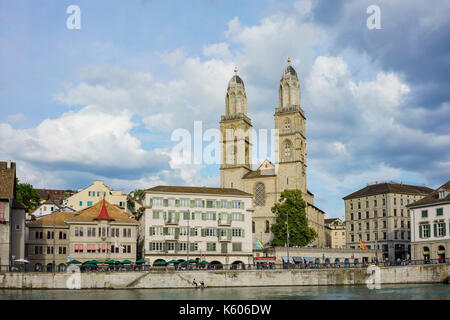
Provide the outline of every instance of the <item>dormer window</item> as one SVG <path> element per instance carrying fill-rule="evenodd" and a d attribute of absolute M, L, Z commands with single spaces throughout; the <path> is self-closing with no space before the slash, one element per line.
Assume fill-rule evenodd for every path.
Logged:
<path fill-rule="evenodd" d="M 439 199 L 444 199 L 446 196 L 446 190 L 444 189 L 440 189 L 438 192 L 439 195 Z"/>

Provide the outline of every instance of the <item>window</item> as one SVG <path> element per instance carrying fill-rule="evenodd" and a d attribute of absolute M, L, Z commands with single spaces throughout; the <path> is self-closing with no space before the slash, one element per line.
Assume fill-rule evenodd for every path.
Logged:
<path fill-rule="evenodd" d="M 377 207 L 377 200 L 375 198 L 374 203 L 374 207 Z"/>
<path fill-rule="evenodd" d="M 284 127 L 285 131 L 289 131 L 291 127 L 290 122 L 290 120 L 288 119 L 286 119 L 284 125 Z"/>
<path fill-rule="evenodd" d="M 265 187 L 263 183 L 257 183 L 255 187 L 255 205 L 258 206 L 264 206 L 265 204 Z"/>
<path fill-rule="evenodd" d="M 220 208 L 227 208 L 227 201 L 225 200 L 221 200 L 220 203 Z"/>
<path fill-rule="evenodd" d="M 207 251 L 216 251 L 216 243 L 212 242 L 207 242 Z"/>
<path fill-rule="evenodd" d="M 377 218 L 377 210 L 374 210 L 374 218 Z"/>
<path fill-rule="evenodd" d="M 92 206 L 92 201 L 87 201 L 87 206 Z"/>
<path fill-rule="evenodd" d="M 206 228 L 205 231 L 205 236 L 214 236 L 215 234 L 215 229 L 213 228 Z"/>
<path fill-rule="evenodd" d="M 353 210 L 353 203 L 350 203 L 350 209 Z"/>
<path fill-rule="evenodd" d="M 422 218 L 424 218 L 428 217 L 428 211 L 427 210 L 423 210 L 421 211 L 422 215 Z"/>
<path fill-rule="evenodd" d="M 366 234 L 366 240 L 369 241 L 370 241 L 370 234 Z"/>
<path fill-rule="evenodd" d="M 401 228 L 404 228 L 404 221 L 402 220 L 400 221 L 401 225 Z"/>
<path fill-rule="evenodd" d="M 422 233 L 423 237 L 424 238 L 429 238 L 430 236 L 430 225 L 428 224 L 426 225 L 419 225 L 419 237 L 422 237 L 420 236 Z M 422 232 L 420 232 L 421 230 L 422 228 Z"/>
<path fill-rule="evenodd" d="M 80 207 L 83 206 L 83 202 L 81 201 L 79 201 L 79 205 Z"/>
<path fill-rule="evenodd" d="M 443 208 L 437 208 L 436 211 L 436 216 L 443 216 Z"/>
<path fill-rule="evenodd" d="M 439 199 L 442 199 L 446 197 L 446 190 L 442 190 L 442 189 L 438 191 L 439 195 L 438 194 Z"/>
<path fill-rule="evenodd" d="M 216 206 L 216 201 L 214 200 L 207 200 L 206 207 L 209 208 L 215 208 Z"/>
<path fill-rule="evenodd" d="M 174 242 L 171 242 L 167 243 L 167 248 L 170 252 L 171 251 L 175 250 L 175 244 Z"/>
<path fill-rule="evenodd" d="M 202 202 L 202 200 L 198 199 L 196 199 L 195 202 L 195 207 L 198 208 L 199 208 L 203 207 Z"/>
<path fill-rule="evenodd" d="M 354 231 L 354 225 L 352 224 L 351 223 L 350 228 L 351 230 L 349 231 Z"/>
<path fill-rule="evenodd" d="M 265 225 L 266 225 L 265 228 L 265 233 L 269 233 L 270 231 L 270 225 L 269 221 L 266 220 Z"/>
<path fill-rule="evenodd" d="M 366 201 L 366 208 L 370 207 L 369 206 L 369 201 Z"/>
<path fill-rule="evenodd" d="M 384 197 L 382 200 L 382 205 L 385 206 L 386 204 L 386 200 Z"/>
<path fill-rule="evenodd" d="M 190 203 L 189 199 L 181 199 L 180 202 L 180 207 L 189 207 Z"/>
<path fill-rule="evenodd" d="M 232 231 L 232 236 L 235 237 L 242 237 L 242 229 L 238 228 L 233 228 Z M 224 230 L 226 229 L 221 229 Z"/>
<path fill-rule="evenodd" d="M 361 212 L 358 212 L 358 219 L 361 219 Z"/>
<path fill-rule="evenodd" d="M 370 218 L 369 211 L 367 211 L 366 214 L 366 219 L 369 219 Z"/>
<path fill-rule="evenodd" d="M 232 201 L 232 208 L 234 209 L 238 209 L 243 208 L 243 203 L 240 202 L 242 201 Z"/>
<path fill-rule="evenodd" d="M 232 243 L 232 251 L 234 252 L 238 252 L 242 251 L 242 243 L 238 242 L 239 243 Z"/>
<path fill-rule="evenodd" d="M 154 198 L 153 201 L 153 206 L 158 207 L 158 206 L 162 206 L 163 204 L 163 199 L 161 198 Z"/>
<path fill-rule="evenodd" d="M 383 240 L 386 240 L 387 238 L 387 233 L 385 232 L 383 232 Z"/>
<path fill-rule="evenodd" d="M 153 251 L 162 251 L 163 247 L 163 243 L 161 242 L 154 242 L 150 243 L 150 250 Z"/>
<path fill-rule="evenodd" d="M 398 231 L 395 231 L 394 234 L 394 239 L 398 239 Z"/>
<path fill-rule="evenodd" d="M 383 228 L 387 228 L 387 222 L 385 219 L 383 222 Z"/>
<path fill-rule="evenodd" d="M 446 235 L 446 224 L 444 223 L 438 223 L 437 226 L 437 235 L 438 237 L 442 237 Z M 435 227 L 436 229 L 436 225 L 435 223 Z"/>
<path fill-rule="evenodd" d="M 403 198 L 400 198 L 400 205 L 403 205 Z"/>
<path fill-rule="evenodd" d="M 404 210 L 402 209 L 401 208 L 400 213 L 401 217 L 405 216 L 404 215 Z"/>
<path fill-rule="evenodd" d="M 4 202 L 0 202 L 0 222 L 5 222 L 6 220 L 6 208 L 7 204 Z M 9 207 L 9 204 L 8 205 Z"/>
<path fill-rule="evenodd" d="M 252 221 L 252 233 L 255 233 L 255 223 L 256 222 Z"/>
<path fill-rule="evenodd" d="M 397 228 L 398 226 L 397 220 L 394 220 L 394 228 Z"/>
<path fill-rule="evenodd" d="M 383 217 L 386 217 L 386 209 L 383 209 Z"/>
<path fill-rule="evenodd" d="M 285 144 L 284 151 L 285 156 L 288 160 L 291 156 L 291 144 L 288 140 Z"/>
<path fill-rule="evenodd" d="M 358 202 L 358 209 L 361 209 L 361 204 L 362 203 Z"/>
<path fill-rule="evenodd" d="M 394 199 L 394 205 L 398 204 L 397 203 L 395 196 Z"/>
<path fill-rule="evenodd" d="M 361 231 L 362 229 L 362 225 L 360 222 L 358 225 L 358 230 Z"/>
<path fill-rule="evenodd" d="M 394 216 L 397 216 L 397 209 L 394 209 L 393 212 L 394 212 Z"/>
<path fill-rule="evenodd" d="M 350 215 L 350 220 L 354 220 L 354 216 L 352 212 Z"/>
<path fill-rule="evenodd" d="M 370 229 L 370 225 L 368 221 L 366 224 L 366 229 L 369 230 Z"/>
<path fill-rule="evenodd" d="M 351 234 L 351 242 L 354 242 L 354 236 L 355 235 Z"/>

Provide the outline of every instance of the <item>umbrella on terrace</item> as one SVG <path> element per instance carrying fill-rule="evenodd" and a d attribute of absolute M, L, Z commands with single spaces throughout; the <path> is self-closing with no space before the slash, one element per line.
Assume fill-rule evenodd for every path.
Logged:
<path fill-rule="evenodd" d="M 206 261 L 202 261 L 198 263 L 201 264 L 205 264 L 203 265 L 209 264 L 210 264 L 210 263 Z"/>
<path fill-rule="evenodd" d="M 104 263 L 108 264 L 120 264 L 120 261 L 113 260 L 109 260 Z"/>
<path fill-rule="evenodd" d="M 167 263 L 173 263 L 176 264 L 181 262 L 177 260 L 176 260 L 172 259 L 174 260 L 171 260 Z"/>
<path fill-rule="evenodd" d="M 193 259 L 191 259 L 190 258 L 189 263 L 196 263 L 197 261 Z"/>
<path fill-rule="evenodd" d="M 29 263 L 29 261 L 24 259 L 17 259 L 13 261 L 16 261 L 14 262 L 23 263 Z"/>
<path fill-rule="evenodd" d="M 88 264 L 86 263 L 93 264 L 100 264 L 103 262 L 98 261 L 94 259 L 95 260 L 91 260 L 84 263 L 83 265 Z"/>
<path fill-rule="evenodd" d="M 136 260 L 136 264 L 141 264 L 146 263 L 146 261 L 142 259 L 141 259 L 137 261 Z"/>
<path fill-rule="evenodd" d="M 76 264 L 83 264 L 79 261 L 77 260 L 72 260 L 66 263 L 67 265 Z"/>
<path fill-rule="evenodd" d="M 165 261 L 159 260 L 161 261 L 157 261 L 152 265 L 159 266 L 164 265 L 164 267 L 167 263 Z"/>
<path fill-rule="evenodd" d="M 120 263 L 124 264 L 129 264 L 133 263 L 129 260 L 125 260 Z"/>

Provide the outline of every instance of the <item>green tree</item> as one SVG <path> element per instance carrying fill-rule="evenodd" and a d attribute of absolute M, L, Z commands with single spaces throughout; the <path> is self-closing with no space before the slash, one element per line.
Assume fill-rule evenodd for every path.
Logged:
<path fill-rule="evenodd" d="M 31 212 L 40 205 L 40 197 L 36 190 L 35 190 L 31 184 L 25 183 L 19 183 L 19 179 L 16 179 L 16 200 L 20 202 Z"/>
<path fill-rule="evenodd" d="M 143 189 L 137 189 L 131 192 L 134 193 L 134 198 L 136 198 L 142 195 L 143 195 L 144 191 Z"/>
<path fill-rule="evenodd" d="M 276 223 L 272 225 L 271 230 L 274 236 L 272 243 L 273 246 L 284 246 L 287 242 L 287 231 L 286 220 L 288 215 L 289 231 L 289 246 L 305 246 L 313 241 L 318 236 L 315 230 L 308 226 L 308 221 L 306 213 L 306 204 L 302 197 L 301 191 L 297 189 L 293 190 L 284 190 L 280 196 L 279 202 L 274 205 L 271 210 L 276 216 Z"/>

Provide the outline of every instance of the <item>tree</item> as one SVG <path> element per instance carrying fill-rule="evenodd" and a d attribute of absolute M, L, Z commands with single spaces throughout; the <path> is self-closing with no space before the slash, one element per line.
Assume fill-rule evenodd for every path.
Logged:
<path fill-rule="evenodd" d="M 40 205 L 40 197 L 36 190 L 35 190 L 31 184 L 25 183 L 19 183 L 19 179 L 16 179 L 16 200 L 23 204 L 28 209 L 30 213 L 31 212 Z"/>
<path fill-rule="evenodd" d="M 306 204 L 302 197 L 301 191 L 297 189 L 293 190 L 284 190 L 280 196 L 279 202 L 274 205 L 271 210 L 276 216 L 276 223 L 272 225 L 271 230 L 274 236 L 272 243 L 273 246 L 284 246 L 287 242 L 287 234 L 286 217 L 289 216 L 289 246 L 304 246 L 312 242 L 318 236 L 315 230 L 308 226 L 308 220 L 306 214 Z"/>

